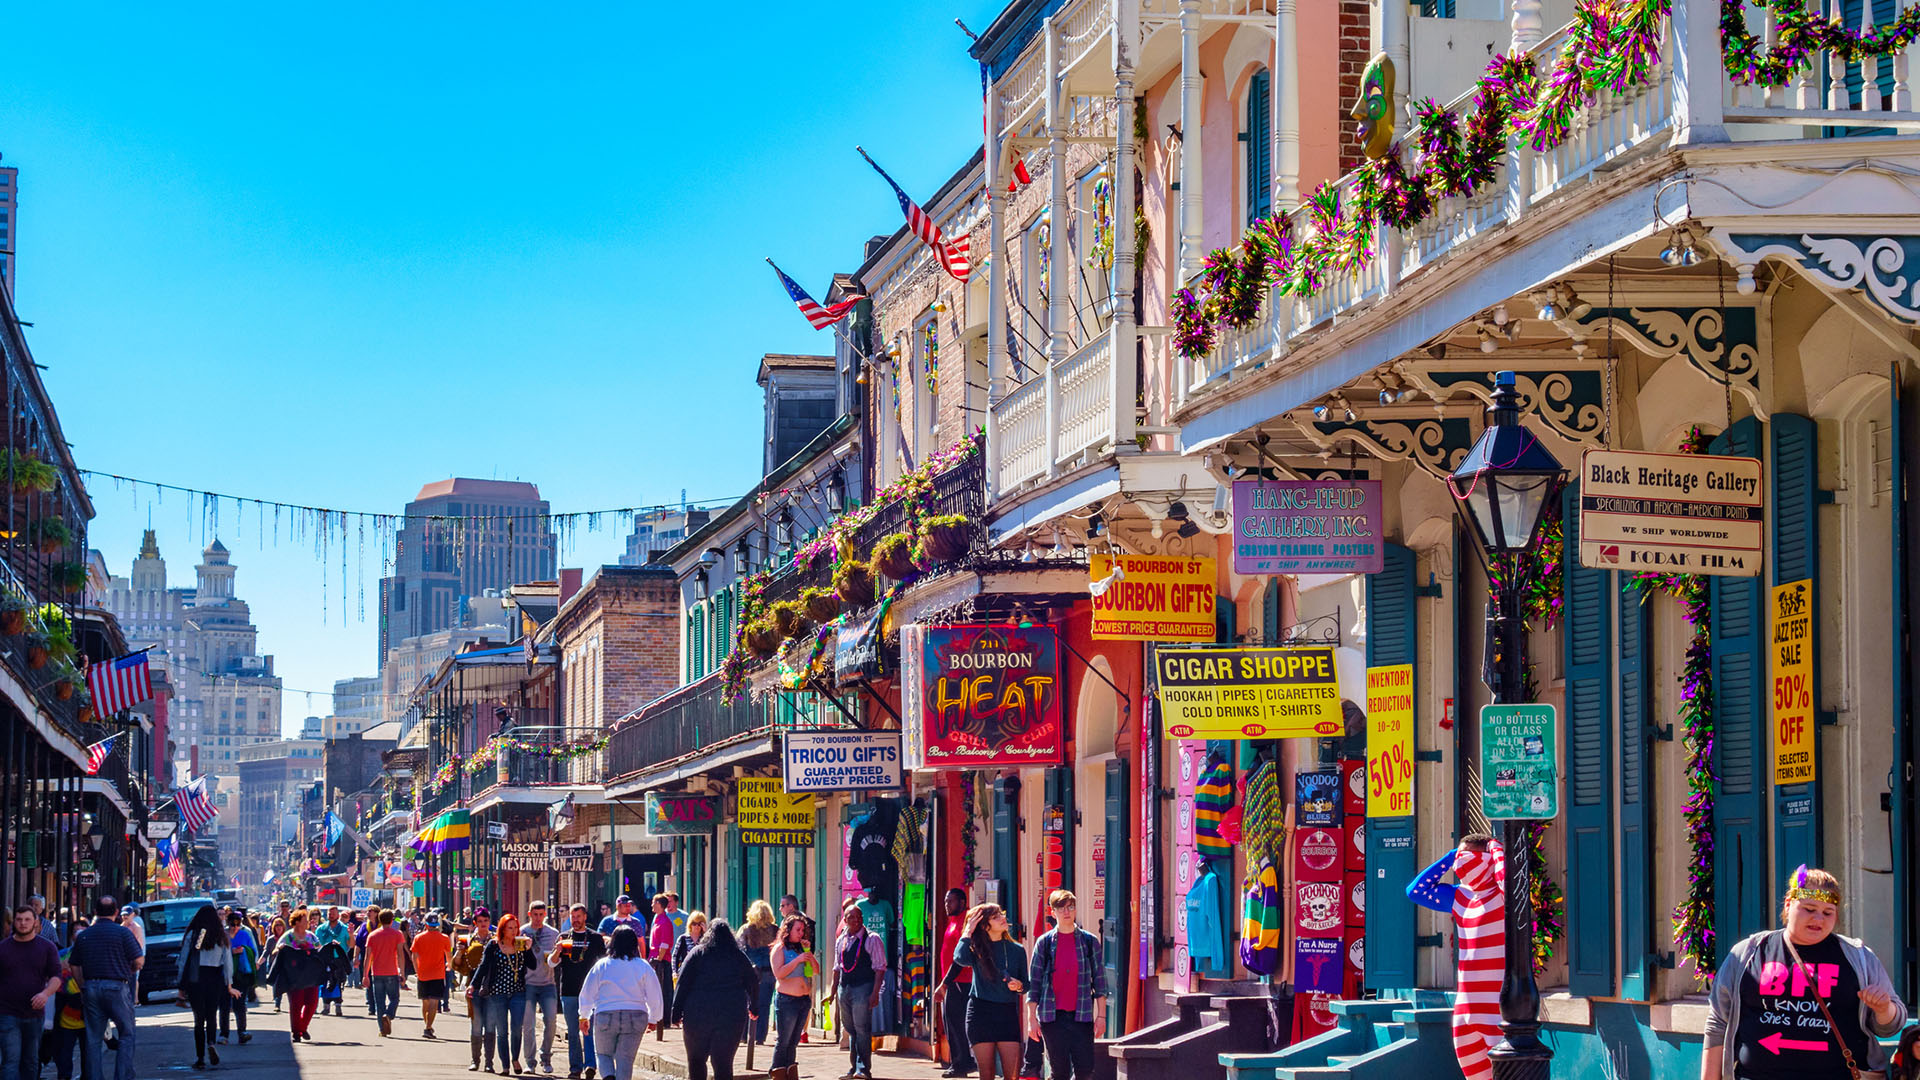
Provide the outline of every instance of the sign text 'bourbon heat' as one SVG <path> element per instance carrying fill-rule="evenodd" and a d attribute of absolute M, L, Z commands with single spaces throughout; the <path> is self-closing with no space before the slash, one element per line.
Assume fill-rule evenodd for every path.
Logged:
<path fill-rule="evenodd" d="M 907 753 L 913 767 L 950 768 L 1002 765 L 1059 764 L 1063 759 L 1063 716 L 1057 632 L 1051 626 L 954 625 L 925 627 L 920 653 L 919 683 L 920 733 Z"/>
<path fill-rule="evenodd" d="M 1587 569 L 1666 572 L 1755 577 L 1761 572 L 1761 550 L 1764 537 L 1762 466 L 1757 458 L 1588 449 L 1584 456 L 1580 477 L 1579 563 Z"/>

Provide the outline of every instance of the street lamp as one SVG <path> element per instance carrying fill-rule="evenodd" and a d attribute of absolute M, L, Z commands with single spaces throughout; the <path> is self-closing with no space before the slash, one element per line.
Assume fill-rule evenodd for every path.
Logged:
<path fill-rule="evenodd" d="M 101 821 L 96 818 L 86 835 L 93 851 L 97 853 L 101 851 L 107 835 L 106 829 Z"/>
<path fill-rule="evenodd" d="M 1528 582 L 1521 579 L 1531 563 L 1523 556 L 1534 541 L 1546 511 L 1566 483 L 1567 470 L 1520 422 L 1514 373 L 1498 372 L 1484 433 L 1449 479 L 1461 515 L 1468 523 L 1489 576 L 1488 630 L 1493 653 L 1488 662 L 1489 686 L 1495 704 L 1523 703 L 1522 638 L 1524 623 L 1519 609 Z M 1505 915 L 1506 957 L 1500 1003 L 1504 1041 L 1488 1052 L 1496 1080 L 1547 1080 L 1552 1053 L 1538 1038 L 1540 999 L 1532 968 L 1531 847 L 1526 841 L 1524 821 L 1503 821 L 1503 841 L 1507 866 Z"/>

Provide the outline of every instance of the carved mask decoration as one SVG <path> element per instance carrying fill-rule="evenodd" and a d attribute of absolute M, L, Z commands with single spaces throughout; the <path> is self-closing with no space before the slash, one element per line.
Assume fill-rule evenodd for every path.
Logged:
<path fill-rule="evenodd" d="M 1359 99 L 1350 112 L 1350 117 L 1356 121 L 1356 136 L 1364 156 L 1371 161 L 1384 156 L 1394 141 L 1395 127 L 1392 105 L 1395 83 L 1395 68 L 1389 57 L 1384 52 L 1375 56 L 1362 72 Z"/>

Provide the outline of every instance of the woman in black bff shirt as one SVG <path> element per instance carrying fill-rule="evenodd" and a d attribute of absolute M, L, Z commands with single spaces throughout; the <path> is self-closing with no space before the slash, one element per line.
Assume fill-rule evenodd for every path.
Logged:
<path fill-rule="evenodd" d="M 1826 872 L 1800 867 L 1790 878 L 1782 911 L 1783 929 L 1757 933 L 1733 946 L 1714 980 L 1712 1013 L 1705 1028 L 1701 1080 L 1849 1080 L 1856 1068 L 1863 1074 L 1884 1075 L 1886 1056 L 1877 1039 L 1899 1032 L 1908 1014 L 1878 958 L 1859 941 L 1835 934 L 1841 901 L 1837 880 Z"/>

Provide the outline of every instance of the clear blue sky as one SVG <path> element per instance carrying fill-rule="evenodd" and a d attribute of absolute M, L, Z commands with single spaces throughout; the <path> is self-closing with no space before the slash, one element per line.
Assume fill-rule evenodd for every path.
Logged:
<path fill-rule="evenodd" d="M 897 204 L 852 148 L 862 142 L 912 194 L 924 199 L 980 145 L 978 75 L 954 16 L 982 30 L 999 4 L 956 0 L 941 4 L 452 4 L 18 6 L 7 13 L 6 65 L 0 71 L 0 156 L 20 169 L 16 305 L 78 461 L 85 467 L 286 502 L 397 512 L 422 483 L 455 474 L 533 480 L 558 512 L 738 494 L 759 474 L 757 358 L 766 351 L 827 351 L 831 336 L 808 329 L 761 260 L 769 254 L 818 297 L 832 272 L 855 269 L 866 237 L 901 225 Z M 337 556 L 325 577 L 310 547 L 261 545 L 249 526 L 222 529 L 262 636 L 289 688 L 327 690 L 335 678 L 373 672 L 377 563 L 365 566 L 368 621 L 358 620 L 358 570 L 350 561 L 344 613 Z M 204 537 L 196 508 L 97 483 L 91 542 L 124 574 L 151 511 L 173 582 L 188 583 Z M 563 565 L 612 562 L 623 536 L 585 535 Z M 325 698 L 288 693 L 287 723 L 328 710 Z"/>

